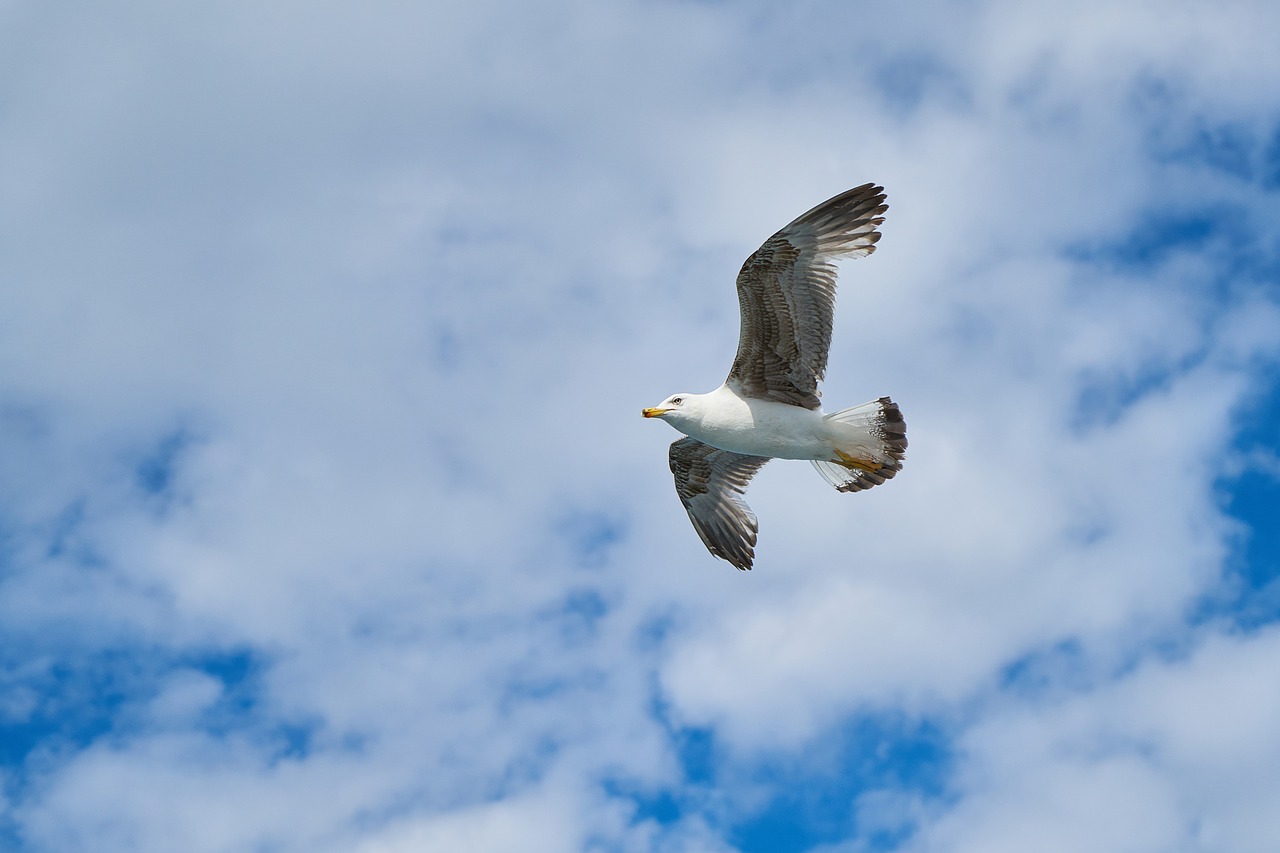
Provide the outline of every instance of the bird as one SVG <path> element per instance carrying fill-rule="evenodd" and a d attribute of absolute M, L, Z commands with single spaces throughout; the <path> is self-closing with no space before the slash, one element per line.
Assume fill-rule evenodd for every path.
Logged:
<path fill-rule="evenodd" d="M 742 571 L 752 570 L 759 522 L 743 498 L 751 478 L 772 458 L 807 460 L 840 492 L 858 492 L 884 483 L 902 470 L 907 444 L 905 420 L 897 404 L 886 396 L 829 414 L 821 410 L 819 384 L 825 374 L 832 335 L 838 259 L 866 257 L 875 251 L 887 206 L 883 187 L 867 183 L 836 195 L 803 214 L 768 238 L 743 264 L 736 280 L 741 320 L 737 352 L 726 380 L 709 394 L 679 393 L 641 411 L 644 417 L 663 420 L 685 435 L 670 445 L 669 463 L 678 497 L 708 551 Z"/>

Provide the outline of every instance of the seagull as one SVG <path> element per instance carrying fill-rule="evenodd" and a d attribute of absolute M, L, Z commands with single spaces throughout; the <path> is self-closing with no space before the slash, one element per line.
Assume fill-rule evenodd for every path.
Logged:
<path fill-rule="evenodd" d="M 725 383 L 707 394 L 678 393 L 641 412 L 645 418 L 660 418 L 685 435 L 670 446 L 669 462 L 679 497 L 695 529 L 711 554 L 746 572 L 752 568 L 759 522 L 742 497 L 752 477 L 772 458 L 807 460 L 839 492 L 856 492 L 882 484 L 901 470 L 906 448 L 905 421 L 897 405 L 888 396 L 829 414 L 820 409 L 818 384 L 825 375 L 833 325 L 837 259 L 863 257 L 874 253 L 886 207 L 883 188 L 869 183 L 841 193 L 806 212 L 769 238 L 743 265 L 737 278 L 741 323 L 738 350 Z"/>

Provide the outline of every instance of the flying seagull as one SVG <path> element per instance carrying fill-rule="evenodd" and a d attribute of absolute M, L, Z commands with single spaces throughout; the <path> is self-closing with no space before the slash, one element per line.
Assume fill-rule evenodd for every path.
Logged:
<path fill-rule="evenodd" d="M 729 374 L 722 386 L 706 394 L 679 393 L 642 412 L 645 418 L 661 418 L 686 436 L 670 445 L 669 460 L 679 497 L 701 539 L 712 554 L 745 571 L 751 569 L 758 529 L 757 518 L 742 498 L 750 480 L 770 458 L 808 460 L 837 491 L 854 493 L 883 483 L 901 470 L 906 447 L 905 423 L 898 406 L 888 396 L 826 415 L 820 408 L 818 383 L 824 377 L 832 333 L 837 259 L 862 257 L 873 253 L 886 207 L 883 188 L 869 183 L 842 193 L 810 210 L 770 237 L 744 264 L 737 278 L 741 323 L 739 346 Z"/>

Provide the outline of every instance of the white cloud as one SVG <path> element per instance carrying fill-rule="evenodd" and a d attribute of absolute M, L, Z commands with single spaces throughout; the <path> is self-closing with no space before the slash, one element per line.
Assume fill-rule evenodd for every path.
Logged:
<path fill-rule="evenodd" d="M 1001 2 L 904 10 L 811 3 L 783 7 L 677 3 L 521 7 L 495 2 L 448 9 L 388 2 L 350 11 L 294 4 L 177 11 L 139 2 L 112 13 L 7 6 L 1 48 L 20 72 L 3 86 L 0 220 L 14 247 L 0 313 L 0 620 L 7 638 L 5 719 L 51 727 L 27 762 L 12 765 L 7 821 L 30 849 L 531 849 L 730 850 L 729 826 L 777 791 L 731 774 L 711 793 L 686 779 L 668 725 L 708 726 L 727 766 L 821 750 L 834 727 L 866 711 L 943 719 L 958 741 L 946 802 L 875 782 L 849 832 L 916 827 L 916 849 L 1177 849 L 1267 849 L 1266 803 L 1274 800 L 1268 631 L 1241 638 L 1215 622 L 1188 629 L 1188 613 L 1217 594 L 1238 527 L 1221 510 L 1219 478 L 1239 468 L 1235 417 L 1275 364 L 1280 308 L 1264 272 L 1275 245 L 1271 194 L 1210 156 L 1225 127 L 1256 176 L 1279 114 L 1270 6 L 1127 3 L 1040 10 Z M 871 178 L 887 185 L 891 207 L 879 253 L 846 267 L 826 397 L 830 409 L 891 393 L 906 412 L 912 444 L 903 476 L 865 496 L 834 495 L 804 465 L 771 464 L 748 495 L 763 525 L 757 572 L 741 577 L 705 554 L 671 491 L 664 460 L 671 433 L 638 417 L 640 405 L 720 382 L 737 334 L 731 279 L 743 257 L 773 229 L 826 195 Z M 663 824 L 605 788 L 670 792 L 680 814 Z M 200 668 L 201 655 L 240 653 L 253 661 L 247 676 Z M 1049 696 L 1023 696 L 1005 675 L 1031 660 Z M 1203 220 L 1202 235 L 1169 248 L 1164 226 Z M 73 693 L 98 728 L 59 723 Z M 101 686 L 125 659 L 124 698 Z"/>
<path fill-rule="evenodd" d="M 1276 757 L 1280 736 L 1275 725 L 1275 631 L 1243 637 L 1208 634 L 1187 657 L 1149 662 L 1113 683 L 1082 695 L 1054 695 L 997 712 L 962 740 L 966 767 L 959 780 L 960 802 L 908 849 L 987 850 L 1041 849 L 1170 850 L 1268 850 L 1277 843 L 1274 822 L 1267 814 L 1277 788 Z"/>

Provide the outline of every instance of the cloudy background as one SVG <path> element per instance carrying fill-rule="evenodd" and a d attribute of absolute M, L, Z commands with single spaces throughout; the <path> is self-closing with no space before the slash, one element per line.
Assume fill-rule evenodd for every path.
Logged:
<path fill-rule="evenodd" d="M 698 3 L 657 0 L 438 3 L 6 2 L 0 13 L 0 847 L 36 851 L 648 851 L 870 853 L 874 851 L 1273 851 L 1280 848 L 1280 454 L 1280 9 L 1267 2 Z M 826 400 L 832 410 L 888 393 L 903 406 L 912 445 L 903 475 L 869 494 L 839 495 L 798 462 L 766 467 L 748 495 L 762 526 L 755 572 L 743 575 L 705 553 L 673 493 L 665 457 L 672 430 L 639 417 L 639 407 L 721 382 L 738 335 L 733 274 L 765 236 L 823 198 L 870 179 L 885 185 L 891 206 L 876 256 L 844 265 Z"/>

